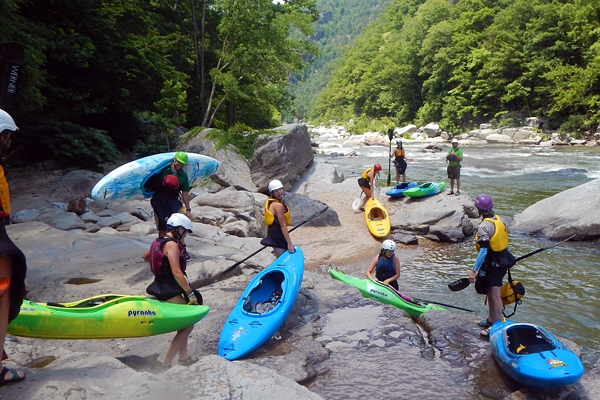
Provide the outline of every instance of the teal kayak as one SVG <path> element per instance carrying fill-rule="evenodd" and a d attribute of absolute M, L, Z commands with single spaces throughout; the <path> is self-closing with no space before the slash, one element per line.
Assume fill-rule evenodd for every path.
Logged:
<path fill-rule="evenodd" d="M 417 301 L 401 294 L 392 287 L 376 281 L 368 279 L 363 279 L 354 277 L 347 275 L 340 271 L 330 269 L 329 272 L 332 278 L 351 285 L 357 288 L 364 297 L 374 299 L 382 303 L 391 305 L 403 310 L 412 317 L 416 318 L 420 315 L 435 310 L 446 311 L 442 307 L 432 304 Z"/>
<path fill-rule="evenodd" d="M 403 191 L 404 196 L 413 197 L 423 197 L 433 195 L 439 193 L 445 189 L 445 182 L 441 182 L 437 183 L 433 182 L 428 182 L 412 188 Z"/>

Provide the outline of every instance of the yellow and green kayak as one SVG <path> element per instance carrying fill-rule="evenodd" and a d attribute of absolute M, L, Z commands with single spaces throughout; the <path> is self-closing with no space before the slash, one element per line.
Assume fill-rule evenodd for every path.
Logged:
<path fill-rule="evenodd" d="M 435 310 L 446 310 L 436 305 L 414 300 L 401 294 L 392 287 L 381 282 L 349 276 L 338 270 L 330 269 L 329 272 L 332 278 L 351 285 L 357 288 L 364 297 L 374 299 L 386 304 L 392 305 L 405 311 L 411 318 L 416 318 L 420 315 Z"/>
<path fill-rule="evenodd" d="M 53 339 L 105 339 L 139 337 L 157 335 L 179 330 L 194 324 L 206 316 L 210 308 L 204 305 L 200 306 L 174 304 L 139 296 L 132 296 L 113 294 L 105 294 L 70 303 L 38 303 L 24 300 L 18 316 L 8 326 L 7 332 L 16 336 Z"/>

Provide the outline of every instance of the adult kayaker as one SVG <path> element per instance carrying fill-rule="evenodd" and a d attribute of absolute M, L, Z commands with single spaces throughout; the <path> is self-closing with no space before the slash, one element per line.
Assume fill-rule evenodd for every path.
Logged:
<path fill-rule="evenodd" d="M 291 225 L 291 217 L 289 207 L 284 203 L 285 193 L 282 182 L 278 180 L 272 180 L 268 186 L 270 196 L 265 205 L 264 216 L 268 229 L 266 237 L 261 240 L 261 245 L 273 247 L 274 254 L 278 257 L 287 250 L 291 253 L 295 251 L 287 226 Z"/>
<path fill-rule="evenodd" d="M 393 163 L 394 163 L 396 171 L 396 184 L 398 184 L 400 175 L 402 176 L 402 182 L 406 182 L 406 178 L 405 173 L 407 166 L 406 160 L 413 162 L 413 160 L 406 158 L 405 150 L 403 148 L 402 140 L 396 140 L 397 148 L 390 154 L 390 158 L 394 159 Z"/>
<path fill-rule="evenodd" d="M 456 179 L 456 196 L 460 195 L 460 173 L 461 163 L 460 163 L 463 159 L 463 154 L 462 150 L 458 146 L 459 142 L 455 137 L 451 142 L 452 147 L 449 150 L 446 157 L 446 161 L 448 162 L 447 171 L 448 178 L 450 181 L 450 191 L 446 194 L 450 195 L 454 195 L 454 182 Z"/>
<path fill-rule="evenodd" d="M 186 268 L 186 252 L 181 242 L 188 232 L 192 232 L 192 224 L 188 217 L 179 213 L 174 213 L 167 221 L 167 233 L 153 241 L 149 251 L 143 254 L 144 261 L 149 262 L 156 279 L 146 290 L 149 294 L 156 296 L 160 300 L 170 303 L 197 305 L 202 304 L 202 298 L 198 291 L 193 290 L 188 282 L 185 272 Z M 179 354 L 178 363 L 187 367 L 199 359 L 188 354 L 187 344 L 189 335 L 193 329 L 193 325 L 176 332 L 162 362 L 169 367 L 175 356 Z"/>
<path fill-rule="evenodd" d="M 151 200 L 151 204 L 154 212 L 156 226 L 160 237 L 164 236 L 167 230 L 166 223 L 168 219 L 172 214 L 180 211 L 183 205 L 185 205 L 184 214 L 191 219 L 191 213 L 189 193 L 190 188 L 188 175 L 183 169 L 188 161 L 188 157 L 186 153 L 181 151 L 176 153 L 171 164 L 167 166 L 157 173 L 149 178 L 146 184 L 146 188 L 155 192 Z"/>
<path fill-rule="evenodd" d="M 11 210 L 8 184 L 5 176 L 3 158 L 10 145 L 10 132 L 18 130 L 11 115 L 0 109 L 0 283 L 0 345 L 2 349 L 2 356 L 0 360 L 0 386 L 25 380 L 25 370 L 14 368 L 7 368 L 3 365 L 3 361 L 6 357 L 4 346 L 8 325 L 19 313 L 25 292 L 25 278 L 27 268 L 25 256 L 11 240 L 6 232 L 5 225 L 10 223 L 9 215 Z"/>
<path fill-rule="evenodd" d="M 362 174 L 358 181 L 359 186 L 365 195 L 363 199 L 359 209 L 363 212 L 366 203 L 372 196 L 372 188 L 375 183 L 375 176 L 380 174 L 381 168 L 381 164 L 375 164 L 373 168 L 367 168 Z"/>
<path fill-rule="evenodd" d="M 399 290 L 397 279 L 400 277 L 400 265 L 399 258 L 395 255 L 395 251 L 397 248 L 396 244 L 393 240 L 387 239 L 382 244 L 382 248 L 379 254 L 374 257 L 367 270 L 366 273 L 367 278 L 377 280 L 393 287 L 397 290 Z M 373 272 L 375 272 L 375 277 L 372 276 Z"/>
<path fill-rule="evenodd" d="M 472 270 L 468 278 L 471 283 L 474 283 L 478 294 L 487 294 L 489 313 L 487 318 L 478 322 L 479 326 L 485 328 L 480 332 L 481 336 L 489 337 L 490 328 L 494 323 L 502 318 L 503 307 L 501 293 L 502 281 L 510 266 L 514 265 L 514 258 L 508 251 L 508 232 L 506 226 L 499 216 L 494 214 L 492 198 L 484 194 L 477 197 L 475 205 L 483 219 L 479 225 L 475 237 L 475 243 L 478 250 L 478 255 Z"/>

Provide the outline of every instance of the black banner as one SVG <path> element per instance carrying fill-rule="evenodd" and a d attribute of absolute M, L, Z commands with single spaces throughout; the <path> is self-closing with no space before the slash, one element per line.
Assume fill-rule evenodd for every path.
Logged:
<path fill-rule="evenodd" d="M 0 43 L 0 108 L 5 108 L 10 98 L 16 93 L 18 80 L 24 60 L 24 51 L 22 45 L 16 42 L 6 42 L 4 43 Z"/>

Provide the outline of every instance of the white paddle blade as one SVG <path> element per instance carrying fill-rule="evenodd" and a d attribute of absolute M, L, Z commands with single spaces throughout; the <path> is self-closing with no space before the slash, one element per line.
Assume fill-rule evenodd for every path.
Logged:
<path fill-rule="evenodd" d="M 360 197 L 356 197 L 358 198 L 355 198 L 352 204 L 352 208 L 354 211 L 358 211 L 360 206 Z"/>

